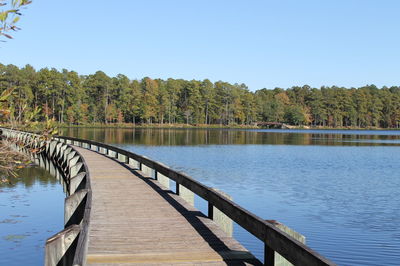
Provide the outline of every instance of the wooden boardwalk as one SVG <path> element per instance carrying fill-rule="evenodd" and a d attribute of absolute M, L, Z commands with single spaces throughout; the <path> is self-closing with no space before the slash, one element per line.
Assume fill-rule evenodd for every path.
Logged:
<path fill-rule="evenodd" d="M 247 250 L 234 239 L 227 236 L 217 224 L 189 204 L 180 197 L 164 187 L 157 181 L 147 176 L 142 172 L 96 152 L 81 148 L 74 147 L 84 158 L 90 171 L 92 191 L 92 203 L 87 260 L 87 265 L 262 265 L 259 261 Z"/>

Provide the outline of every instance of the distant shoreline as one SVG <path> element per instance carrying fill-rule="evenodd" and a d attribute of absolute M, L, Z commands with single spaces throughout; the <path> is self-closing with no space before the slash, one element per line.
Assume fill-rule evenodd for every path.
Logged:
<path fill-rule="evenodd" d="M 57 126 L 60 128 L 113 128 L 117 129 L 144 128 L 175 129 L 271 129 L 294 130 L 355 130 L 374 130 L 379 131 L 386 130 L 399 131 L 400 128 L 385 128 L 369 127 L 365 128 L 353 127 L 333 127 L 311 126 L 297 126 L 289 125 L 288 128 L 270 128 L 262 127 L 251 125 L 231 125 L 209 124 L 197 124 L 193 125 L 189 124 L 160 124 L 156 123 L 148 124 L 118 123 L 106 124 L 104 123 L 93 123 L 89 124 L 82 124 L 78 125 L 70 124 L 58 124 Z"/>

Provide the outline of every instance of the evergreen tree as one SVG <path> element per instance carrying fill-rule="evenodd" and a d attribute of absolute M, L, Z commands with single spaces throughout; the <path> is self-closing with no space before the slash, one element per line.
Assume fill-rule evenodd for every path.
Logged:
<path fill-rule="evenodd" d="M 312 88 L 308 85 L 292 87 L 288 89 L 276 88 L 272 90 L 263 89 L 253 92 L 249 91 L 245 84 L 233 84 L 221 81 L 213 83 L 209 80 L 158 79 L 146 77 L 141 80 L 130 80 L 127 76 L 119 74 L 115 77 L 109 77 L 102 70 L 87 76 L 80 76 L 74 71 L 44 68 L 37 71 L 30 65 L 20 68 L 13 65 L 0 65 L 0 93 L 13 88 L 10 98 L 10 116 L 17 118 L 22 117 L 24 112 L 40 109 L 38 119 L 53 118 L 62 123 L 66 122 L 75 124 L 128 122 L 129 123 L 167 123 L 210 124 L 251 124 L 258 121 L 281 122 L 297 125 L 305 125 L 339 127 L 373 127 L 400 128 L 400 90 L 398 86 L 378 88 L 372 84 L 358 88 L 330 87 Z"/>

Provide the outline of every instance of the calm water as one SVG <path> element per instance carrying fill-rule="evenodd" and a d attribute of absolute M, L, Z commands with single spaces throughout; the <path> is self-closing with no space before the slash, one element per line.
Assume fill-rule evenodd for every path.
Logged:
<path fill-rule="evenodd" d="M 218 188 L 230 194 L 236 202 L 263 218 L 278 220 L 306 236 L 308 245 L 340 265 L 400 265 L 400 131 L 324 131 L 252 130 L 134 129 L 66 129 L 64 134 L 109 143 L 163 162 L 176 169 L 186 172 L 206 185 Z M 263 246 L 259 241 L 235 225 L 234 234 L 237 239 L 259 257 L 263 257 Z M 199 201 L 198 208 L 205 211 L 205 205 Z"/>
<path fill-rule="evenodd" d="M 61 186 L 56 179 L 45 170 L 37 166 L 32 166 L 18 171 L 19 178 L 12 178 L 10 183 L 4 184 L 0 184 L 0 265 L 44 265 L 44 248 L 45 240 L 63 228 L 64 202 L 65 195 Z"/>

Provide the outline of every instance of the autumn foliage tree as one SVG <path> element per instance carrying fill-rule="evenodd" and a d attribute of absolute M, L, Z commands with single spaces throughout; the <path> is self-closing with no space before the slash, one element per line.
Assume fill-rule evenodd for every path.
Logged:
<path fill-rule="evenodd" d="M 147 77 L 140 80 L 131 80 L 122 73 L 113 78 L 101 71 L 88 75 L 81 75 L 73 71 L 44 68 L 37 71 L 30 65 L 21 68 L 11 65 L 0 65 L 0 93 L 14 87 L 11 97 L 13 105 L 9 112 L 15 117 L 21 117 L 22 113 L 32 111 L 36 108 L 40 109 L 36 119 L 41 122 L 50 117 L 62 123 L 78 124 L 95 123 L 168 123 L 239 125 L 249 125 L 257 121 L 278 122 L 301 126 L 352 127 L 400 128 L 400 86 L 378 88 L 372 84 L 358 88 L 347 88 L 334 86 L 315 88 L 305 85 L 288 88 L 262 89 L 253 92 L 248 90 L 246 84 L 233 84 L 221 81 L 211 82 L 210 80 L 154 79 Z"/>

